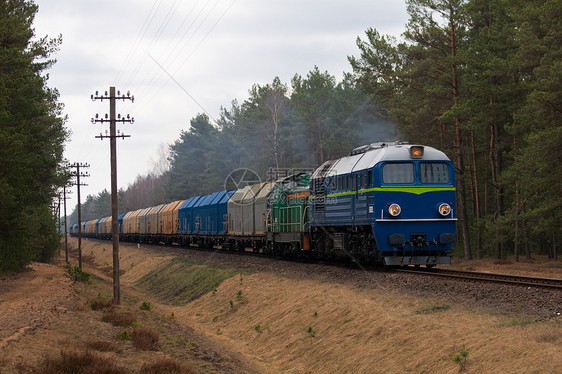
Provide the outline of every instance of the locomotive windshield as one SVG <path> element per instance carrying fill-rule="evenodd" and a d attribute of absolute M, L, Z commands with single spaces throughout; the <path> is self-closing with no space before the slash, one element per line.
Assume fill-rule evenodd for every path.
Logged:
<path fill-rule="evenodd" d="M 434 184 L 446 184 L 450 182 L 450 177 L 449 168 L 448 164 L 444 163 L 420 163 L 420 179 L 421 183 Z"/>
<path fill-rule="evenodd" d="M 415 179 L 414 174 L 414 163 L 388 163 L 383 166 L 382 174 L 383 172 L 383 183 L 388 184 L 409 184 L 413 183 Z"/>
<path fill-rule="evenodd" d="M 450 183 L 450 173 L 449 164 L 442 162 L 421 162 L 419 165 L 419 178 L 416 178 L 416 175 L 414 163 L 388 163 L 384 164 L 382 169 L 383 183 L 386 184 L 413 184 L 416 179 L 423 184 L 446 184 Z"/>

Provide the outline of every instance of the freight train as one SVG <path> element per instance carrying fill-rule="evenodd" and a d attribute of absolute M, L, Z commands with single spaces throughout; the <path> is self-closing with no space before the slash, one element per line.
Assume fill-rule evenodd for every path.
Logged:
<path fill-rule="evenodd" d="M 360 261 L 395 266 L 411 265 L 432 267 L 439 264 L 450 264 L 452 245 L 456 242 L 455 185 L 454 165 L 444 153 L 432 147 L 398 142 L 372 143 L 356 148 L 347 156 L 326 162 L 312 172 L 288 175 L 274 181 L 248 184 L 237 189 L 226 190 L 125 213 L 118 215 L 120 241 L 215 248 L 233 251 L 251 251 L 282 257 L 305 256 L 313 258 Z M 85 237 L 111 239 L 111 216 L 84 222 L 80 228 Z M 71 235 L 78 235 L 78 224 L 71 227 Z"/>

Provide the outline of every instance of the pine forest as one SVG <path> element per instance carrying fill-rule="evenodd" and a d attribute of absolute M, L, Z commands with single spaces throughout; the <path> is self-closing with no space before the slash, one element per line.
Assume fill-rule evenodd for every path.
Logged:
<path fill-rule="evenodd" d="M 222 107 L 216 122 L 203 112 L 186 121 L 185 128 L 168 150 L 163 148 L 160 163 L 120 192 L 120 211 L 124 212 L 221 190 L 229 172 L 238 168 L 248 168 L 265 177 L 270 169 L 314 169 L 327 160 L 347 155 L 352 148 L 373 142 L 398 140 L 427 145 L 443 150 L 456 164 L 458 239 L 455 255 L 469 259 L 490 256 L 499 258 L 529 256 L 534 252 L 554 256 L 562 235 L 562 2 L 553 0 L 408 0 L 408 22 L 400 38 L 380 34 L 375 25 L 356 38 L 356 54 L 348 56 L 349 68 L 341 80 L 320 68 L 322 60 L 306 74 L 296 73 L 289 83 L 273 77 L 271 83 L 254 85 L 248 89 L 248 97 L 241 102 L 236 99 Z M 49 176 L 40 180 L 48 184 L 19 199 L 17 189 L 6 187 L 23 181 L 10 181 L 9 168 L 23 167 L 14 161 L 0 164 L 0 175 L 2 211 L 16 200 L 48 205 L 49 196 L 57 182 L 56 173 L 59 150 L 65 135 L 56 102 L 56 91 L 47 90 L 38 73 L 49 64 L 33 62 L 56 47 L 56 41 L 41 40 L 38 44 L 29 45 L 29 30 L 22 29 L 17 39 L 7 37 L 12 13 L 3 11 L 0 17 L 0 61 L 2 80 L 0 122 L 0 152 L 7 150 L 4 144 L 19 144 L 19 140 L 9 138 L 23 133 L 34 133 L 36 127 L 49 134 L 39 141 L 52 140 L 57 147 L 41 161 L 29 160 L 29 178 L 39 177 L 32 169 L 40 166 Z M 36 113 L 27 118 L 15 110 L 7 112 L 5 101 L 10 84 L 16 78 L 25 80 L 37 93 L 35 98 L 21 96 L 18 105 L 33 105 Z M 110 215 L 110 193 L 104 191 L 95 196 L 88 196 L 82 208 L 82 220 Z M 19 59 L 21 67 L 10 75 L 3 67 L 12 59 Z M 0 222 L 2 241 L 12 240 L 4 235 L 6 222 Z M 19 128 L 17 135 L 8 130 L 11 122 Z M 22 142 L 36 141 L 22 134 Z M 1 159 L 10 160 L 11 151 Z M 75 211 L 70 222 L 77 222 Z"/>

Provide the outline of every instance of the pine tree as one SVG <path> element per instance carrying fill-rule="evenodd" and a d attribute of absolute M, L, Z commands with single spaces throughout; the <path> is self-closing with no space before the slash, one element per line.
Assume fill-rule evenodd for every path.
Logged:
<path fill-rule="evenodd" d="M 0 272 L 8 270 L 20 270 L 33 260 L 49 260 L 58 248 L 58 237 L 50 205 L 57 188 L 65 183 L 61 170 L 63 144 L 67 136 L 64 126 L 65 118 L 61 118 L 61 105 L 57 103 L 58 92 L 47 87 L 47 78 L 41 73 L 55 62 L 48 57 L 59 47 L 62 38 L 34 40 L 32 25 L 38 7 L 31 2 L 22 0 L 0 2 L 0 192 Z"/>
<path fill-rule="evenodd" d="M 461 114 L 463 95 L 460 85 L 463 72 L 463 67 L 459 52 L 463 49 L 466 38 L 464 0 L 408 0 L 409 23 L 403 35 L 408 43 L 395 44 L 392 38 L 383 37 L 374 29 L 367 30 L 368 41 L 358 40 L 358 46 L 361 52 L 361 58 L 350 58 L 353 69 L 363 87 L 371 92 L 385 104 L 385 109 L 391 118 L 397 121 L 407 140 L 413 139 L 418 142 L 436 146 L 454 156 L 457 174 L 457 188 L 458 206 L 457 211 L 460 221 L 465 258 L 470 259 L 472 255 L 470 239 L 466 184 L 465 148 L 464 129 Z"/>
<path fill-rule="evenodd" d="M 562 239 L 560 228 L 562 224 L 562 154 L 560 147 L 562 138 L 562 3 L 552 0 L 536 1 L 517 1 L 512 5 L 516 11 L 513 13 L 518 26 L 513 33 L 519 42 L 516 61 L 521 81 L 527 95 L 515 115 L 517 127 L 510 130 L 519 136 L 519 146 L 514 163 L 510 169 L 510 177 L 518 179 L 520 197 L 513 209 L 510 221 L 522 222 L 524 237 L 519 241 L 525 243 L 541 243 L 552 258 L 556 257 L 557 245 Z"/>

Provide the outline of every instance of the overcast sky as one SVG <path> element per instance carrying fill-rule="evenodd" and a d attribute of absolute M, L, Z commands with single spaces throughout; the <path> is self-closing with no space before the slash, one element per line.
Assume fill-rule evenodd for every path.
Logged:
<path fill-rule="evenodd" d="M 205 111 L 212 119 L 218 118 L 221 106 L 228 108 L 234 98 L 243 103 L 252 84 L 269 85 L 277 75 L 287 85 L 295 74 L 304 76 L 316 66 L 341 80 L 344 72 L 352 72 L 346 56 L 357 55 L 356 38 L 363 37 L 370 26 L 383 34 L 398 36 L 403 32 L 407 19 L 406 6 L 403 0 L 106 0 L 34 0 L 39 7 L 34 25 L 37 37 L 62 35 L 63 41 L 54 67 L 49 70 L 49 86 L 58 89 L 72 135 L 64 156 L 71 162 L 90 163 L 90 177 L 83 181 L 89 185 L 81 188 L 82 202 L 88 194 L 95 195 L 105 189 L 110 190 L 109 140 L 100 141 L 94 137 L 109 128 L 108 124 L 91 124 L 90 120 L 97 113 L 102 116 L 109 112 L 109 102 L 92 101 L 89 96 L 97 91 L 104 93 L 112 85 L 123 92 L 130 91 L 135 98 L 134 103 L 118 101 L 117 113 L 134 117 L 134 124 L 118 124 L 117 128 L 132 137 L 117 142 L 119 188 L 126 188 L 140 174 L 146 175 L 159 157 L 158 148 L 178 140 L 180 132 L 188 129 L 190 119 Z M 76 203 L 75 189 L 68 210 L 69 215 Z"/>

